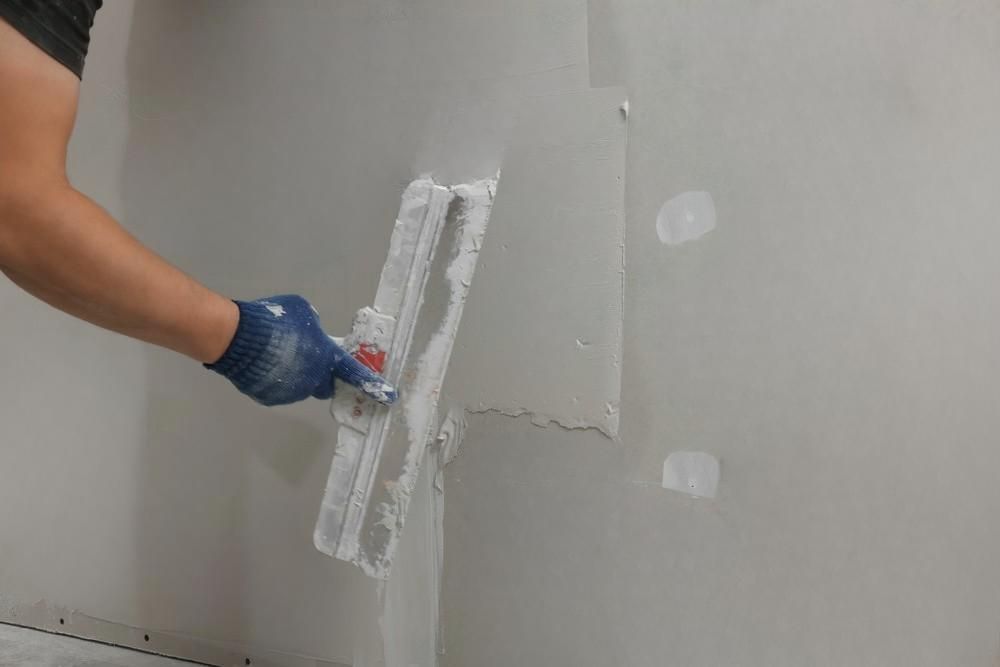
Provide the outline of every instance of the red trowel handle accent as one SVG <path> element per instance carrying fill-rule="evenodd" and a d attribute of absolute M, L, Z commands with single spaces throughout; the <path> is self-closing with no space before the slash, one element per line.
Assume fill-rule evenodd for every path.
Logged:
<path fill-rule="evenodd" d="M 385 364 L 386 352 L 380 349 L 376 345 L 369 343 L 363 343 L 353 355 L 356 360 L 363 364 L 376 373 L 382 373 Z"/>

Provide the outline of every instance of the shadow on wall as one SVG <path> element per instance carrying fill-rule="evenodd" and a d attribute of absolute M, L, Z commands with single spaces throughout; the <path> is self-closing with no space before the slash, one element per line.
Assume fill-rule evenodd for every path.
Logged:
<path fill-rule="evenodd" d="M 253 405 L 224 380 L 171 353 L 150 347 L 147 352 L 146 434 L 137 475 L 136 538 L 136 606 L 147 627 L 215 640 L 254 644 L 276 650 L 343 658 L 349 629 L 336 630 L 339 617 L 329 607 L 358 590 L 357 575 L 312 549 L 312 527 L 332 453 L 333 434 L 324 404 L 268 411 Z M 145 0 L 135 4 L 127 62 L 131 112 L 122 191 L 125 226 L 168 259 L 221 292 L 245 299 L 281 291 L 310 292 L 309 278 L 323 283 L 332 275 L 308 270 L 337 252 L 310 254 L 290 271 L 288 259 L 303 244 L 292 240 L 302 226 L 325 219 L 293 203 L 304 193 L 281 185 L 274 172 L 293 178 L 296 170 L 267 137 L 280 125 L 296 122 L 294 108 L 265 125 L 259 122 L 271 112 L 254 82 L 253 55 L 262 43 L 257 5 L 200 1 Z M 308 613 L 312 622 L 335 627 L 321 634 L 299 619 Z M 286 206 L 287 220 L 273 216 Z"/>

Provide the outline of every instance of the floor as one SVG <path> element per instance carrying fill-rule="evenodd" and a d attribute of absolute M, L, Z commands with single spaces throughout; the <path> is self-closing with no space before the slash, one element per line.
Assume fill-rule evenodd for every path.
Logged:
<path fill-rule="evenodd" d="M 0 667 L 192 667 L 193 663 L 185 662 L 65 636 L 47 633 L 0 623 Z"/>

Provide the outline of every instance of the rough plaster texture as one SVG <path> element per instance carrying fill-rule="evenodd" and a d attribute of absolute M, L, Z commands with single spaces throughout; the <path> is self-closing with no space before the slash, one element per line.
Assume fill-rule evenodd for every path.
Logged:
<path fill-rule="evenodd" d="M 997 663 L 1000 616 L 998 513 L 1000 354 L 995 292 L 1000 282 L 998 156 L 1000 17 L 993 2 L 774 2 L 752 3 L 591 0 L 591 83 L 626 85 L 631 103 L 627 181 L 628 271 L 620 449 L 592 433 L 570 433 L 491 415 L 472 417 L 462 453 L 447 473 L 445 608 L 446 665 L 785 666 L 983 666 Z M 681 191 L 710 191 L 717 209 L 717 228 L 701 239 L 673 248 L 658 243 L 654 219 L 663 202 Z M 711 451 L 726 468 L 715 500 L 690 499 L 659 487 L 662 462 L 674 450 Z"/>
<path fill-rule="evenodd" d="M 447 183 L 495 174 L 521 98 L 588 86 L 586 1 L 580 0 L 311 2 L 123 0 L 108 4 L 98 17 L 70 159 L 71 178 L 160 253 L 220 291 L 242 298 L 288 291 L 303 293 L 317 305 L 332 333 L 345 334 L 355 310 L 373 298 L 401 191 L 412 178 L 426 172 Z M 0 514 L 0 593 L 8 610 L 41 602 L 126 626 L 287 657 L 287 665 L 311 658 L 349 663 L 370 648 L 364 643 L 378 616 L 371 584 L 358 572 L 314 551 L 310 536 L 331 458 L 335 428 L 322 402 L 264 411 L 190 361 L 103 333 L 50 311 L 5 284 L 0 284 L 4 352 L 0 358 L 0 506 L 23 509 Z M 53 363 L 38 363 L 40 349 Z"/>

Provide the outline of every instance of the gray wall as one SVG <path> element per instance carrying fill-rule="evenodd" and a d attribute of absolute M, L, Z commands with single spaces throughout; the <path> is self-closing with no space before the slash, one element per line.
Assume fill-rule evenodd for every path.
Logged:
<path fill-rule="evenodd" d="M 578 263 L 601 258 L 597 310 L 606 315 L 621 305 L 607 278 L 614 254 L 583 244 L 619 221 L 614 197 L 625 196 L 626 256 L 623 358 L 603 347 L 594 377 L 622 377 L 618 444 L 573 415 L 546 428 L 495 411 L 472 415 L 463 449 L 446 474 L 443 642 L 448 667 L 533 665 L 991 665 L 1000 653 L 1000 540 L 995 536 L 998 373 L 996 298 L 1000 88 L 996 75 L 1000 14 L 987 2 L 684 2 L 653 0 L 238 2 L 119 1 L 100 14 L 71 156 L 73 179 L 154 248 L 215 288 L 240 298 L 296 290 L 313 299 L 337 334 L 372 296 L 401 190 L 412 177 L 427 171 L 448 182 L 490 175 L 500 165 L 571 171 L 534 192 L 524 172 L 504 171 L 497 212 L 508 182 L 524 212 L 577 235 L 552 239 L 551 261 L 526 261 L 506 227 L 494 228 L 466 315 L 476 338 L 459 340 L 451 399 L 475 381 L 476 410 L 544 411 L 529 400 L 539 389 L 598 397 L 606 388 L 576 386 L 557 371 L 581 358 L 565 319 L 546 325 L 543 294 L 579 296 Z M 81 628 L 93 617 L 151 632 L 154 644 L 182 636 L 266 652 L 277 664 L 292 664 L 291 654 L 351 663 L 376 615 L 369 582 L 313 550 L 310 536 L 336 433 L 322 403 L 262 411 L 192 363 L 89 328 L 51 311 L 0 285 L 5 347 L 0 354 L 0 611 L 8 617 L 43 608 Z M 662 202 L 689 189 L 712 193 L 719 226 L 700 240 L 674 247 L 659 244 L 653 224 Z M 659 488 L 663 459 L 681 449 L 720 456 L 723 480 L 715 500 L 696 500 Z M 496 375 L 511 348 L 545 352 L 542 375 Z M 609 98 L 588 88 L 623 85 L 629 98 L 627 158 Z M 566 127 L 523 145 L 538 108 L 566 111 Z M 531 320 L 500 299 L 531 293 Z M 494 306 L 511 315 L 489 330 L 483 318 Z M 505 404 L 514 382 L 524 382 L 523 405 Z M 555 341 L 527 336 L 557 324 Z M 606 216 L 580 207 L 591 196 Z"/>
<path fill-rule="evenodd" d="M 260 409 L 195 363 L 97 330 L 53 312 L 3 284 L 4 371 L 0 387 L 0 421 L 4 424 L 0 457 L 1 547 L 0 596 L 32 624 L 42 621 L 61 630 L 91 635 L 89 617 L 153 631 L 147 647 L 174 652 L 173 635 L 219 643 L 258 657 L 272 651 L 350 663 L 354 652 L 356 611 L 375 591 L 359 573 L 314 551 L 311 535 L 337 432 L 322 402 L 271 411 Z M 240 299 L 296 290 L 313 299 L 333 329 L 347 330 L 352 313 L 374 288 L 385 247 L 407 165 L 374 169 L 361 158 L 352 160 L 375 181 L 366 199 L 341 196 L 356 186 L 338 138 L 347 132 L 307 130 L 326 127 L 336 87 L 322 76 L 327 66 L 296 51 L 319 41 L 301 33 L 313 18 L 306 9 L 272 18 L 265 6 L 228 3 L 114 2 L 99 13 L 71 153 L 71 178 L 153 248 L 213 287 Z M 296 103 L 286 96 L 309 76 L 319 76 Z M 25 605 L 52 609 L 43 616 Z"/>
<path fill-rule="evenodd" d="M 426 172 L 447 183 L 494 175 L 520 99 L 588 86 L 586 10 L 583 0 L 450 3 L 437 0 L 359 2 L 118 0 L 99 12 L 70 157 L 71 179 L 153 248 L 214 288 L 239 299 L 296 291 L 315 302 L 332 333 L 346 334 L 353 312 L 372 300 L 401 194 L 407 182 Z M 374 586 L 353 569 L 314 551 L 311 533 L 332 456 L 336 427 L 321 402 L 274 410 L 262 410 L 196 364 L 74 322 L 0 283 L 3 336 L 0 381 L 0 553 L 0 618 L 210 660 L 290 665 L 381 660 L 369 641 L 383 611 L 376 606 Z M 384 623 L 402 638 L 392 651 L 421 650 L 408 661 L 427 666 L 429 624 L 418 637 L 410 619 L 431 614 L 434 603 L 405 593 L 422 587 L 399 582 L 389 591 L 419 608 L 394 609 Z M 418 540 L 407 548 L 406 571 L 418 573 L 432 565 L 428 547 Z"/>
<path fill-rule="evenodd" d="M 473 416 L 463 452 L 447 474 L 445 601 L 446 665 L 627 665 L 631 667 L 749 665 L 994 665 L 1000 657 L 1000 543 L 996 518 L 1000 505 L 998 287 L 1000 131 L 999 16 L 992 2 L 664 2 L 660 0 L 591 0 L 589 43 L 592 84 L 625 84 L 631 101 L 627 174 L 627 280 L 620 448 L 595 433 L 536 428 L 525 417 Z M 700 240 L 672 248 L 659 244 L 653 225 L 662 202 L 687 190 L 708 190 L 715 200 L 719 226 Z M 674 450 L 705 451 L 722 458 L 722 482 L 715 500 L 695 500 L 660 488 L 662 462 Z"/>

